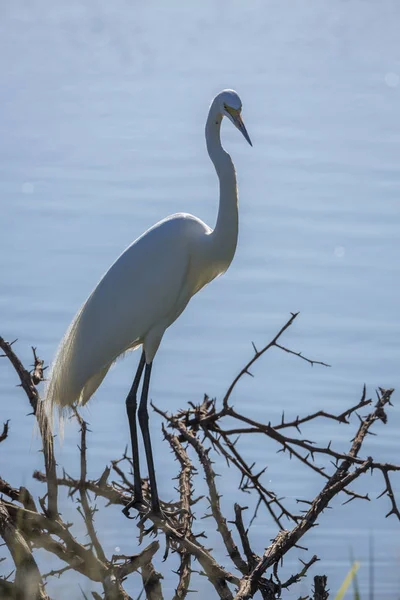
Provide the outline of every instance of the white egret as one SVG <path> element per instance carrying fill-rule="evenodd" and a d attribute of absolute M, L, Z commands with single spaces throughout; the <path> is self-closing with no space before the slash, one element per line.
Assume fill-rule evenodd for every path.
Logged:
<path fill-rule="evenodd" d="M 165 331 L 179 316 L 196 293 L 215 278 L 227 270 L 235 254 L 238 232 L 238 198 L 235 168 L 229 154 L 223 149 L 220 139 L 220 128 L 223 117 L 227 117 L 252 145 L 241 116 L 242 102 L 234 90 L 224 90 L 215 97 L 210 107 L 205 130 L 207 149 L 219 179 L 220 196 L 217 221 L 214 230 L 196 217 L 183 213 L 172 215 L 156 224 L 131 244 L 108 270 L 74 318 L 59 347 L 51 372 L 42 410 L 51 417 L 55 406 L 59 409 L 61 419 L 65 408 L 86 403 L 98 388 L 114 361 L 122 354 L 142 346 L 142 354 L 132 386 L 126 400 L 132 446 L 134 473 L 134 497 L 130 506 L 143 503 L 136 422 L 138 388 L 144 370 L 144 377 L 138 415 L 146 454 L 151 492 L 151 508 L 154 513 L 161 515 L 148 424 L 147 401 L 152 364 Z"/>

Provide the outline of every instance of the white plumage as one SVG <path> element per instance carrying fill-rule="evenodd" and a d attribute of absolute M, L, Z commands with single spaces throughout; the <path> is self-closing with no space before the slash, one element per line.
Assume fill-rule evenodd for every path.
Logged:
<path fill-rule="evenodd" d="M 229 154 L 225 152 L 220 143 L 220 128 L 223 116 L 227 116 L 251 143 L 241 117 L 241 102 L 235 91 L 225 89 L 212 101 L 206 126 L 207 149 L 220 180 L 220 203 L 216 226 L 213 230 L 196 217 L 183 213 L 170 216 L 153 226 L 127 248 L 108 270 L 77 314 L 62 341 L 53 364 L 42 410 L 50 416 L 56 406 L 62 412 L 64 408 L 76 404 L 85 404 L 100 385 L 113 362 L 122 354 L 143 344 L 145 363 L 151 366 L 165 331 L 183 311 L 193 295 L 227 269 L 233 258 L 237 244 L 238 224 L 237 190 L 235 169 Z"/>
<path fill-rule="evenodd" d="M 188 214 L 176 214 L 155 225 L 129 246 L 109 269 L 78 313 L 63 340 L 52 369 L 47 397 L 52 399 L 53 403 L 63 407 L 76 403 L 85 404 L 100 384 L 111 365 L 122 353 L 144 344 L 147 363 L 152 362 L 164 332 L 182 312 L 193 295 L 207 283 L 226 269 L 228 265 L 226 260 L 207 261 L 209 250 L 208 245 L 212 244 L 211 231 L 203 222 Z"/>

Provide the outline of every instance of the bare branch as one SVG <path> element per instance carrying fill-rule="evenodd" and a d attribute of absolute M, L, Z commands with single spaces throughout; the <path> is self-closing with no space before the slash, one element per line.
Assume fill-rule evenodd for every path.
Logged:
<path fill-rule="evenodd" d="M 238 382 L 246 374 L 250 374 L 249 370 L 254 363 L 267 351 L 274 346 L 288 353 L 294 354 L 312 365 L 315 364 L 319 364 L 325 366 L 330 366 L 322 362 L 309 359 L 305 357 L 300 353 L 297 353 L 279 345 L 278 340 L 282 335 L 292 324 L 298 315 L 300 313 L 292 313 L 291 317 L 279 331 L 273 339 L 259 351 L 257 351 L 253 343 L 253 348 L 255 351 L 253 356 L 242 369 L 231 383 L 223 399 L 223 406 L 225 410 L 228 405 L 228 402 L 231 395 Z"/>
<path fill-rule="evenodd" d="M 241 507 L 236 502 L 234 506 L 235 514 L 235 524 L 241 539 L 243 550 L 246 556 L 247 560 L 250 570 L 254 568 L 256 564 L 260 559 L 254 552 L 251 548 L 248 536 L 248 532 L 244 526 L 242 516 L 242 512 L 248 507 Z"/>
<path fill-rule="evenodd" d="M 324 574 L 323 576 L 315 576 L 314 579 L 314 594 L 313 596 L 314 600 L 328 600 L 329 594 L 327 590 L 326 591 L 327 582 L 327 578 Z"/>
<path fill-rule="evenodd" d="M 39 394 L 30 374 L 24 367 L 12 348 L 12 344 L 7 342 L 0 336 L 0 347 L 13 366 L 19 377 L 21 385 L 27 396 L 37 420 L 42 439 L 48 490 L 48 504 L 47 508 L 49 516 L 55 519 L 58 515 L 58 495 L 56 469 L 56 464 L 54 454 L 54 449 L 53 438 L 49 434 L 50 426 L 46 415 L 39 415 L 38 404 L 40 401 Z"/>
<path fill-rule="evenodd" d="M 124 559 L 123 564 L 116 564 L 113 569 L 114 573 L 118 580 L 122 581 L 124 579 L 130 574 L 137 571 L 150 562 L 159 549 L 160 545 L 158 541 L 154 541 L 142 551 L 138 554 L 128 557 L 123 557 Z M 112 563 L 115 564 L 117 560 L 120 560 L 120 557 L 113 556 Z"/>
<path fill-rule="evenodd" d="M 392 486 L 389 477 L 388 471 L 383 468 L 381 469 L 385 482 L 386 486 L 385 490 L 377 497 L 379 498 L 385 494 L 387 495 L 390 500 L 392 507 L 390 511 L 386 514 L 386 518 L 394 514 L 400 521 L 400 514 L 395 498 Z"/>
<path fill-rule="evenodd" d="M 308 562 L 300 561 L 303 565 L 303 569 L 301 569 L 301 571 L 296 574 L 291 576 L 284 584 L 283 582 L 281 588 L 288 588 L 299 581 L 306 576 L 309 569 L 313 564 L 319 560 L 317 556 L 315 554 Z"/>
<path fill-rule="evenodd" d="M 34 359 L 33 370 L 31 374 L 32 381 L 34 385 L 38 385 L 40 382 L 44 381 L 44 371 L 48 367 L 44 367 L 44 361 L 39 358 L 36 353 L 36 348 L 32 346 L 32 350 Z"/>
<path fill-rule="evenodd" d="M 4 422 L 3 426 L 3 430 L 1 434 L 0 435 L 0 443 L 4 441 L 8 436 L 9 426 L 9 420 L 8 420 Z"/>
<path fill-rule="evenodd" d="M 176 426 L 180 433 L 189 443 L 193 447 L 197 454 L 204 471 L 210 495 L 210 505 L 212 513 L 217 525 L 217 529 L 220 533 L 229 555 L 237 568 L 245 575 L 248 571 L 248 566 L 241 556 L 238 548 L 233 539 L 231 532 L 228 527 L 226 520 L 222 514 L 220 503 L 220 497 L 217 491 L 215 480 L 216 475 L 212 467 L 211 461 L 209 457 L 209 451 L 205 449 L 200 440 L 189 431 L 181 421 L 176 421 Z"/>
<path fill-rule="evenodd" d="M 299 518 L 290 512 L 283 504 L 276 494 L 268 489 L 261 483 L 260 479 L 265 469 L 255 474 L 253 472 L 254 465 L 250 466 L 243 458 L 229 438 L 224 430 L 218 428 L 218 433 L 232 454 L 228 454 L 220 442 L 208 431 L 204 428 L 205 433 L 213 442 L 217 446 L 221 453 L 229 459 L 231 463 L 235 465 L 242 474 L 242 481 L 240 487 L 243 491 L 247 491 L 251 489 L 255 489 L 259 495 L 259 500 L 267 509 L 278 526 L 282 529 L 282 524 L 281 520 L 284 515 L 290 520 L 296 522 Z M 279 509 L 278 514 L 274 511 L 274 505 Z"/>
<path fill-rule="evenodd" d="M 80 458 L 81 472 L 79 484 L 80 500 L 83 512 L 84 519 L 88 534 L 98 557 L 101 562 L 106 563 L 107 560 L 103 549 L 100 543 L 95 530 L 93 518 L 94 509 L 89 506 L 87 491 L 85 486 L 87 470 L 87 462 L 86 455 L 87 447 L 86 442 L 87 424 L 78 413 L 76 409 L 74 409 L 74 413 L 81 427 L 81 435 Z"/>
<path fill-rule="evenodd" d="M 130 502 L 131 496 L 126 493 L 121 492 L 120 490 L 105 482 L 95 481 L 90 480 L 85 482 L 81 485 L 85 490 L 91 492 L 97 496 L 103 497 L 108 500 L 110 504 L 117 504 L 125 506 Z M 80 481 L 69 476 L 65 476 L 56 480 L 58 485 L 70 488 L 72 494 L 79 489 Z M 46 482 L 47 480 L 46 475 L 36 470 L 33 474 L 33 478 L 41 482 Z"/>
<path fill-rule="evenodd" d="M 17 524 L 20 531 L 29 537 L 37 547 L 44 547 L 69 564 L 73 564 L 74 568 L 94 581 L 102 581 L 106 574 L 106 565 L 99 560 L 91 550 L 78 543 L 69 531 L 66 525 L 59 520 L 57 521 L 39 513 L 19 507 L 11 503 L 3 502 L 13 522 Z M 49 536 L 44 535 L 46 532 L 60 538 L 63 544 L 56 542 Z"/>
<path fill-rule="evenodd" d="M 328 367 L 332 366 L 324 362 L 310 359 L 306 357 L 300 352 L 296 352 L 289 349 L 277 343 L 273 344 L 278 348 L 285 352 L 293 355 L 307 362 L 312 366 L 316 365 L 315 364 L 327 367 Z"/>
<path fill-rule="evenodd" d="M 173 450 L 176 457 L 180 464 L 179 489 L 181 504 L 181 525 L 180 529 L 185 535 L 192 534 L 192 528 L 193 516 L 191 512 L 192 492 L 192 475 L 194 468 L 185 450 L 177 437 L 167 432 L 163 424 L 162 428 L 165 437 Z M 189 591 L 191 576 L 191 554 L 178 544 L 177 551 L 180 556 L 180 565 L 178 570 L 179 580 L 173 599 L 174 600 L 184 600 Z"/>
<path fill-rule="evenodd" d="M 254 363 L 268 350 L 273 346 L 274 346 L 283 333 L 290 327 L 298 315 L 300 313 L 292 313 L 291 317 L 279 331 L 273 339 L 260 351 L 255 351 L 254 355 L 250 361 L 245 365 L 235 378 L 230 385 L 223 399 L 223 407 L 227 408 L 229 399 L 234 389 L 239 381 L 249 370 Z M 252 347 L 255 349 L 255 346 Z"/>
<path fill-rule="evenodd" d="M 371 399 L 365 399 L 366 389 L 364 385 L 362 398 L 357 404 L 338 415 L 337 415 L 321 410 L 301 418 L 297 417 L 296 419 L 289 422 L 282 421 L 281 423 L 273 426 L 273 429 L 277 431 L 284 428 L 293 427 L 299 429 L 299 426 L 317 418 L 331 419 L 339 422 L 349 424 L 348 417 L 359 409 L 371 404 Z"/>
<path fill-rule="evenodd" d="M 147 561 L 142 567 L 141 571 L 143 583 L 145 589 L 146 595 L 147 600 L 163 600 L 163 596 L 160 581 L 162 579 L 162 575 L 155 570 L 153 565 L 151 561 Z"/>
<path fill-rule="evenodd" d="M 24 538 L 10 518 L 6 505 L 0 499 L 0 535 L 4 540 L 13 559 L 16 567 L 16 571 L 14 583 L 15 597 L 25 600 L 35 599 L 36 600 L 50 600 L 45 590 L 42 577 L 28 545 Z"/>
<path fill-rule="evenodd" d="M 321 512 L 326 508 L 333 497 L 346 486 L 368 470 L 371 466 L 372 460 L 368 459 L 365 463 L 347 475 L 342 474 L 338 481 L 336 481 L 337 470 L 335 474 L 321 492 L 314 500 L 301 522 L 294 527 L 291 531 L 284 531 L 280 532 L 273 542 L 265 552 L 263 556 L 247 578 L 242 580 L 237 594 L 234 600 L 247 600 L 252 598 L 257 588 L 258 582 L 268 568 L 280 560 L 290 549 L 294 547 L 301 538 L 315 523 Z"/>
<path fill-rule="evenodd" d="M 164 517 L 139 509 L 139 545 L 148 534 L 165 535 L 166 551 L 179 554 L 178 583 L 173 600 L 184 600 L 191 591 L 189 587 L 193 576 L 192 561 L 199 562 L 201 572 L 213 586 L 215 597 L 226 600 L 246 600 L 259 595 L 265 600 L 274 600 L 306 576 L 318 557 L 314 556 L 297 572 L 284 581 L 280 573 L 282 559 L 294 548 L 302 548 L 300 541 L 317 522 L 334 497 L 342 492 L 348 495 L 348 502 L 357 498 L 370 500 L 347 487 L 368 471 L 378 470 L 386 483 L 381 496 L 387 496 L 392 506 L 387 516 L 394 514 L 400 521 L 400 512 L 394 493 L 395 487 L 392 474 L 400 471 L 400 465 L 378 462 L 372 458 L 362 456 L 363 443 L 377 421 L 385 424 L 393 390 L 379 390 L 376 404 L 367 416 L 361 417 L 358 412 L 372 402 L 366 399 L 366 387 L 358 403 L 337 415 L 324 409 L 286 422 L 284 417 L 276 426 L 258 422 L 236 411 L 229 402 L 233 389 L 242 376 L 251 374 L 250 367 L 270 348 L 275 347 L 300 358 L 312 365 L 324 363 L 310 359 L 283 346 L 278 340 L 298 315 L 294 313 L 273 339 L 259 352 L 253 343 L 254 355 L 233 381 L 224 397 L 221 410 L 216 411 L 216 402 L 205 395 L 200 405 L 193 404 L 171 416 L 156 408 L 173 432 L 163 427 L 164 435 L 174 454 L 179 468 L 178 500 L 161 503 Z M 0 578 L 0 596 L 11 599 L 19 595 L 22 600 L 48 600 L 42 578 L 59 577 L 72 569 L 103 586 L 103 600 L 132 600 L 123 588 L 123 581 L 135 571 L 140 571 L 146 597 L 151 600 L 162 600 L 161 574 L 156 572 L 152 561 L 161 546 L 157 539 L 138 553 L 107 558 L 96 532 L 93 518 L 96 511 L 92 495 L 103 497 L 111 504 L 126 505 L 132 497 L 132 461 L 126 454 L 106 466 L 97 481 L 87 479 L 87 423 L 76 413 L 80 426 L 80 475 L 75 479 L 64 472 L 62 477 L 56 478 L 53 444 L 44 448 L 46 473 L 34 472 L 34 478 L 48 485 L 48 503 L 39 497 L 39 509 L 26 487 L 17 488 L 0 478 L 0 492 L 11 501 L 0 500 L 0 533 L 10 550 L 16 566 L 15 580 Z M 274 441 L 278 449 L 324 479 L 323 486 L 314 499 L 297 499 L 298 504 L 306 509 L 293 515 L 285 506 L 285 501 L 263 484 L 265 470 L 246 460 L 241 452 L 242 437 L 237 434 L 254 435 L 259 434 Z M 228 521 L 222 510 L 214 464 L 215 456 L 221 457 L 240 477 L 239 489 L 256 503 L 255 515 L 250 520 L 250 526 L 260 506 L 265 507 L 280 530 L 270 542 L 262 556 L 254 552 L 250 533 L 243 520 L 244 507 L 234 504 L 235 521 Z M 202 496 L 195 497 L 192 478 L 196 471 L 190 459 L 192 454 L 199 460 L 208 488 L 210 509 L 223 545 L 240 575 L 231 572 L 216 561 L 211 550 L 199 543 L 205 532 L 193 533 L 193 507 Z M 319 445 L 301 435 L 300 426 L 318 419 L 348 424 L 354 412 L 360 421 L 348 451 L 332 447 L 331 442 Z M 34 361 L 32 374 L 26 371 L 17 357 L 12 346 L 0 338 L 0 346 L 14 367 L 35 413 L 40 401 L 36 386 L 44 378 L 44 366 L 33 347 Z M 78 509 L 84 520 L 90 541 L 85 545 L 75 538 L 57 510 L 57 488 L 64 485 L 70 498 L 78 498 Z M 32 549 L 41 548 L 61 560 L 64 565 L 41 576 L 33 557 Z M 314 578 L 314 600 L 326 600 L 328 596 L 326 577 Z M 21 585 L 33 580 L 35 596 L 24 596 Z M 228 523 L 234 523 L 243 549 L 238 549 Z M 143 489 L 145 504 L 151 500 L 150 484 L 143 479 Z M 43 440 L 47 435 L 48 421 L 41 419 L 39 423 Z M 283 516 L 291 521 L 291 529 L 282 529 Z M 0 437 L 0 442 L 10 434 L 7 422 Z M 297 429 L 291 436 L 285 434 L 289 427 Z M 317 457 L 325 460 L 321 465 L 314 461 Z M 92 597 L 100 600 L 100 595 L 93 591 Z M 144 528 L 149 520 L 152 526 Z M 111 472 L 115 480 L 109 481 Z"/>

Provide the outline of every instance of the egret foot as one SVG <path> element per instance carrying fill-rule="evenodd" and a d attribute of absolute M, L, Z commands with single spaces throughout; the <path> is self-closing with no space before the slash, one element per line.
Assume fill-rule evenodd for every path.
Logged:
<path fill-rule="evenodd" d="M 152 521 L 153 525 L 148 529 L 145 532 L 146 535 L 150 533 L 156 535 L 158 530 L 159 529 L 163 529 L 163 526 L 167 525 L 177 531 L 179 524 L 175 517 L 179 514 L 180 511 L 173 511 L 169 512 L 159 507 L 156 512 L 152 507 L 141 517 L 139 523 L 139 527 L 145 523 L 148 519 Z"/>
<path fill-rule="evenodd" d="M 133 509 L 137 510 L 138 513 L 142 515 L 149 512 L 149 506 L 144 502 L 143 498 L 137 498 L 136 500 L 135 496 L 122 510 L 122 512 L 127 518 L 131 519 L 135 519 L 137 515 L 132 517 L 131 515 L 130 517 L 130 510 Z"/>

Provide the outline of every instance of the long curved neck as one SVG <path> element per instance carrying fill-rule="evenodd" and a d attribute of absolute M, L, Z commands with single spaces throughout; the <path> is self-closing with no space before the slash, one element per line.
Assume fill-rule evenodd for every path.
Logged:
<path fill-rule="evenodd" d="M 219 186 L 220 194 L 218 215 L 215 227 L 211 235 L 216 253 L 222 259 L 227 262 L 226 268 L 233 258 L 236 249 L 238 233 L 238 195 L 235 169 L 231 157 L 222 147 L 220 137 L 220 132 L 222 117 L 214 102 L 210 108 L 205 130 L 207 147 L 208 153 L 213 163 L 219 179 Z"/>

